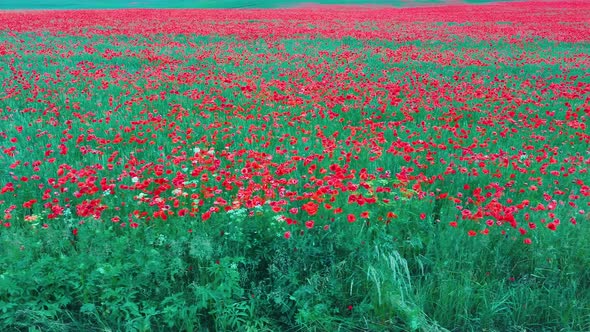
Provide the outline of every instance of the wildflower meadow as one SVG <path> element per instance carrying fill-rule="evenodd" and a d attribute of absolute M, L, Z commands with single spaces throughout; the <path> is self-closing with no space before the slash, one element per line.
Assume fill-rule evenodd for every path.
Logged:
<path fill-rule="evenodd" d="M 0 331 L 590 331 L 590 23 L 589 1 L 532 1 L 395 7 L 317 6 L 265 9 L 3 10 L 0 18 Z"/>

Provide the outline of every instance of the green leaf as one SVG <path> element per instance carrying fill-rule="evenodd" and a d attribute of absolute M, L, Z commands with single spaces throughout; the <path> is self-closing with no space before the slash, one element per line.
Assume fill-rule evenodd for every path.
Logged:
<path fill-rule="evenodd" d="M 0 301 L 0 312 L 1 310 L 4 314 L 5 313 L 12 308 L 16 306 L 16 304 L 9 302 Z"/>
<path fill-rule="evenodd" d="M 89 314 L 95 312 L 96 308 L 97 307 L 93 304 L 91 303 L 87 303 L 83 305 L 82 305 L 80 309 L 80 312 L 85 314 Z"/>

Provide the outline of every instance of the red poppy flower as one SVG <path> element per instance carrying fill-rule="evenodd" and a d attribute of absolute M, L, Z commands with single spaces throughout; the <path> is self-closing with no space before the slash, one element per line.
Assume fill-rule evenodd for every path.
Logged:
<path fill-rule="evenodd" d="M 303 205 L 302 208 L 305 211 L 311 216 L 315 215 L 318 211 L 319 207 L 317 206 L 319 205 L 314 202 L 310 201 Z"/>
<path fill-rule="evenodd" d="M 349 214 L 347 217 L 348 222 L 351 223 L 355 222 L 356 220 L 356 216 L 353 214 Z"/>

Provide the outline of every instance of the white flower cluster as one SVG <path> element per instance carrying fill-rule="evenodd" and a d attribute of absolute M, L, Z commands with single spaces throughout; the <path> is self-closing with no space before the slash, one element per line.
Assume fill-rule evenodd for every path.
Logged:
<path fill-rule="evenodd" d="M 285 220 L 285 217 L 282 215 L 277 215 L 273 217 L 273 220 L 277 222 L 281 222 Z"/>
<path fill-rule="evenodd" d="M 247 209 L 245 208 L 240 208 L 238 209 L 230 210 L 227 212 L 229 216 L 232 221 L 236 221 L 240 222 L 246 219 L 247 215 Z"/>
<path fill-rule="evenodd" d="M 215 150 L 214 148 L 210 148 L 206 153 L 211 156 L 215 154 Z M 194 155 L 195 154 L 199 154 L 201 151 L 202 150 L 198 147 L 197 147 L 193 148 Z"/>
<path fill-rule="evenodd" d="M 160 235 L 153 241 L 153 245 L 158 246 L 162 246 L 165 242 L 166 244 L 167 239 L 165 235 L 162 234 L 158 234 Z"/>

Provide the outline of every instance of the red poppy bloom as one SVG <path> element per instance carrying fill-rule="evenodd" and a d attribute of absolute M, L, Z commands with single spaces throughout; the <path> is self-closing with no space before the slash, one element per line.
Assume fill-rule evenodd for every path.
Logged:
<path fill-rule="evenodd" d="M 351 223 L 355 222 L 356 220 L 356 216 L 353 214 L 349 214 L 347 217 L 348 222 Z"/>
<path fill-rule="evenodd" d="M 308 202 L 302 206 L 302 209 L 308 213 L 311 216 L 315 215 L 318 211 L 318 204 L 314 203 L 316 202 L 309 201 L 311 202 Z"/>

